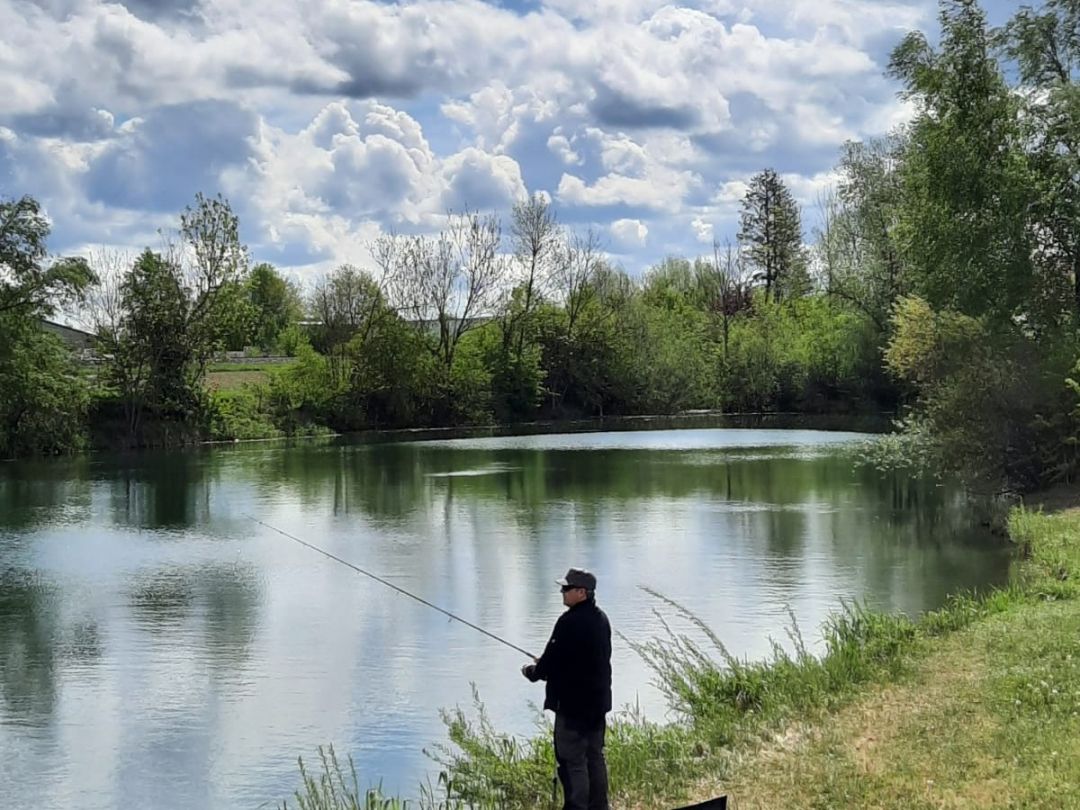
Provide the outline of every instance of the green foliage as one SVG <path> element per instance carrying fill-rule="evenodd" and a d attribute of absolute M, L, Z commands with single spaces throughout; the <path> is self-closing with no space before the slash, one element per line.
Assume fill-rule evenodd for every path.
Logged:
<path fill-rule="evenodd" d="M 80 449 L 85 444 L 85 419 L 90 391 L 85 378 L 79 372 L 68 351 L 55 337 L 43 333 L 37 320 L 53 313 L 61 305 L 81 301 L 95 277 L 83 260 L 65 259 L 47 264 L 46 241 L 50 226 L 38 203 L 28 196 L 15 201 L 0 200 L 0 456 L 69 452 Z"/>
<path fill-rule="evenodd" d="M 298 354 L 301 346 L 310 343 L 308 338 L 304 331 L 296 323 L 291 323 L 278 333 L 276 347 L 279 353 L 283 355 L 292 357 Z"/>
<path fill-rule="evenodd" d="M 721 360 L 719 386 L 721 401 L 726 410 L 741 411 L 799 410 L 812 412 L 869 407 L 888 396 L 877 368 L 877 348 L 865 318 L 823 297 L 810 296 L 778 305 L 762 300 L 756 302 L 754 313 L 737 317 L 731 322 L 727 357 Z"/>
<path fill-rule="evenodd" d="M 38 317 L 50 315 L 61 305 L 81 301 L 87 289 L 96 279 L 84 259 L 63 259 L 47 264 L 46 242 L 50 229 L 49 223 L 38 202 L 28 195 L 14 201 L 0 199 L 0 267 L 4 271 L 0 278 L 0 317 Z"/>
<path fill-rule="evenodd" d="M 596 234 L 571 238 L 558 227 L 548 204 L 538 198 L 515 208 L 509 263 L 515 283 L 504 296 L 496 285 L 504 268 L 492 251 L 499 237 L 499 223 L 490 217 L 460 216 L 438 240 L 383 239 L 376 257 L 387 276 L 381 279 L 345 264 L 316 286 L 310 300 L 312 348 L 298 325 L 296 290 L 269 265 L 258 265 L 249 273 L 236 218 L 225 199 L 200 196 L 181 216 L 179 239 L 165 255 L 146 250 L 119 275 L 99 327 L 99 349 L 106 358 L 95 415 L 110 423 L 102 435 L 114 435 L 122 423 L 127 444 L 198 436 L 227 439 L 322 429 L 340 430 L 512 422 L 539 418 L 669 413 L 724 404 L 729 407 L 826 409 L 846 397 L 861 397 L 860 375 L 873 366 L 876 348 L 855 336 L 860 316 L 848 313 L 851 324 L 812 297 L 791 299 L 791 319 L 767 301 L 753 311 L 749 275 L 736 252 L 713 264 L 670 257 L 640 283 L 602 261 Z M 293 368 L 273 369 L 266 393 L 209 399 L 204 390 L 206 369 L 216 351 L 251 347 L 252 343 L 299 356 Z M 454 312 L 456 290 L 430 286 L 438 279 L 454 279 L 497 311 L 463 319 Z M 389 306 L 383 289 L 392 290 L 408 319 Z M 421 273 L 420 259 L 436 263 Z"/>
<path fill-rule="evenodd" d="M 1006 55 L 1018 66 L 1020 82 L 1026 91 L 1021 96 L 1024 113 L 1020 122 L 1027 140 L 1036 196 L 1031 211 L 1041 238 L 1036 246 L 1039 262 L 1048 271 L 1049 277 L 1041 280 L 1044 287 L 1052 290 L 1054 283 L 1072 284 L 1071 299 L 1073 318 L 1080 317 L 1080 229 L 1076 224 L 1080 219 L 1080 84 L 1080 9 L 1074 0 L 1047 0 L 1039 11 L 1023 6 L 1002 32 L 1001 39 Z M 1045 320 L 1053 320 L 1063 309 L 1056 308 L 1042 315 Z"/>
<path fill-rule="evenodd" d="M 231 281 L 221 287 L 217 303 L 217 322 L 216 334 L 218 347 L 228 351 L 244 351 L 250 344 L 254 333 L 259 323 L 259 314 L 251 303 L 244 283 L 240 281 Z"/>
<path fill-rule="evenodd" d="M 470 332 L 460 342 L 455 355 L 442 402 L 438 406 L 446 409 L 446 419 L 452 424 L 482 424 L 490 422 L 492 414 L 491 407 L 492 374 L 483 361 L 482 342 L 476 332 Z"/>
<path fill-rule="evenodd" d="M 539 721 L 541 732 L 537 737 L 522 739 L 496 732 L 473 685 L 473 698 L 476 720 L 472 722 L 461 708 L 442 712 L 450 744 L 437 744 L 429 754 L 451 777 L 450 781 L 457 796 L 469 803 L 489 803 L 504 807 L 544 807 L 550 802 L 554 756 L 550 726 L 541 714 Z"/>
<path fill-rule="evenodd" d="M 914 289 L 936 309 L 950 308 L 975 317 L 986 315 L 999 324 L 1004 324 L 1028 302 L 1035 273 L 1028 212 L 1033 201 L 1033 184 L 1020 126 L 1018 98 L 1007 86 L 993 54 L 984 12 L 971 0 L 944 0 L 940 17 L 942 26 L 941 47 L 935 51 L 922 33 L 909 34 L 893 54 L 890 72 L 904 84 L 906 97 L 915 102 L 918 113 L 907 130 L 907 142 L 899 172 L 901 187 L 900 221 L 896 232 Z"/>
<path fill-rule="evenodd" d="M 645 302 L 635 302 L 621 321 L 622 337 L 619 356 L 624 363 L 637 369 L 637 394 L 631 401 L 633 410 L 642 413 L 676 413 L 687 409 L 711 407 L 715 402 L 717 347 L 708 340 L 708 318 L 704 313 L 676 297 L 665 296 L 665 305 L 661 307 L 648 306 Z"/>
<path fill-rule="evenodd" d="M 86 442 L 86 417 L 90 396 L 90 387 L 74 362 L 69 351 L 55 336 L 44 333 L 31 323 L 19 323 L 11 315 L 0 318 L 0 334 L 4 337 L 0 350 L 0 459 L 20 455 L 69 453 L 82 449 Z"/>
<path fill-rule="evenodd" d="M 209 422 L 208 399 L 202 386 L 206 366 L 213 354 L 229 343 L 242 340 L 250 316 L 239 282 L 247 266 L 246 248 L 238 242 L 239 223 L 226 200 L 198 195 L 194 208 L 188 207 L 180 216 L 179 243 L 171 246 L 167 256 L 145 249 L 119 279 L 105 279 L 105 285 L 115 285 L 115 293 L 103 290 L 104 313 L 99 325 L 98 344 L 107 361 L 103 375 L 108 397 L 114 398 L 123 409 L 127 443 L 147 444 L 149 433 L 170 435 L 175 424 L 176 434 L 188 437 Z"/>
<path fill-rule="evenodd" d="M 248 301 L 254 317 L 251 332 L 252 342 L 267 352 L 279 348 L 283 335 L 291 326 L 295 330 L 295 323 L 299 318 L 302 311 L 302 301 L 298 288 L 278 273 L 271 264 L 260 263 L 253 267 L 245 282 Z M 295 338 L 291 336 L 287 339 L 295 350 Z"/>
<path fill-rule="evenodd" d="M 379 787 L 361 789 L 353 760 L 349 758 L 347 771 L 336 755 L 332 745 L 328 749 L 318 748 L 321 769 L 317 776 L 309 772 L 302 758 L 297 758 L 303 787 L 294 794 L 297 810 L 408 810 L 411 806 L 421 810 L 495 810 L 495 805 L 487 803 L 467 804 L 459 800 L 450 798 L 437 798 L 435 789 L 425 788 L 419 801 L 415 803 L 391 797 L 385 797 Z M 288 810 L 288 802 L 283 802 L 281 810 Z"/>
<path fill-rule="evenodd" d="M 789 633 L 793 653 L 774 642 L 772 657 L 761 662 L 744 662 L 731 655 L 716 634 L 689 611 L 662 595 L 653 593 L 706 638 L 705 646 L 688 633 L 679 633 L 668 627 L 668 637 L 631 645 L 657 674 L 657 683 L 668 699 L 670 706 L 694 728 L 707 746 L 729 746 L 747 739 L 764 728 L 778 728 L 793 717 L 835 705 L 860 684 L 898 672 L 918 636 L 917 626 L 907 619 L 873 613 L 855 604 L 845 604 L 842 611 L 829 619 L 824 628 L 825 653 L 820 658 L 809 654 L 793 618 Z"/>
<path fill-rule="evenodd" d="M 898 236 L 902 211 L 900 174 L 898 170 L 907 141 L 901 133 L 889 137 L 863 143 L 851 142 L 845 145 L 838 168 L 840 179 L 836 192 L 825 199 L 823 222 L 818 234 L 817 252 L 825 273 L 827 293 L 868 318 L 879 333 L 886 333 L 894 300 L 906 291 L 907 281 Z"/>
<path fill-rule="evenodd" d="M 1015 509 L 1009 514 L 1008 525 L 1009 536 L 1022 548 L 1027 564 L 1022 573 L 1022 582 L 1027 589 L 1041 596 L 1056 598 L 1077 598 L 1080 594 L 1080 514 L 1074 512 L 1063 515 L 1049 515 L 1027 509 Z"/>
<path fill-rule="evenodd" d="M 217 441 L 262 439 L 280 436 L 282 432 L 274 425 L 268 389 L 262 386 L 245 385 L 241 388 L 224 391 L 215 391 L 210 394 L 209 411 L 209 439 Z"/>
<path fill-rule="evenodd" d="M 943 462 L 942 449 L 926 419 L 919 416 L 911 416 L 895 421 L 893 432 L 866 441 L 859 449 L 858 462 L 884 473 L 894 470 L 906 470 L 914 476 L 939 475 L 949 466 Z"/>
<path fill-rule="evenodd" d="M 499 732 L 494 728 L 474 687 L 472 716 L 460 708 L 442 712 L 449 742 L 437 744 L 427 753 L 441 768 L 440 783 L 448 788 L 449 796 L 472 807 L 524 808 L 550 807 L 553 787 L 554 763 L 551 723 L 542 713 L 537 716 L 538 734 L 532 737 L 520 738 Z M 685 794 L 687 778 L 706 764 L 705 751 L 688 726 L 679 723 L 659 724 L 647 720 L 635 709 L 620 714 L 608 723 L 605 751 L 613 799 L 640 802 Z M 557 788 L 555 807 L 559 804 L 562 790 Z"/>
<path fill-rule="evenodd" d="M 198 399 L 196 384 L 190 373 L 194 358 L 194 336 L 188 326 L 192 303 L 178 264 L 146 249 L 137 259 L 121 283 L 121 304 L 124 314 L 123 333 L 115 338 L 128 352 L 121 356 L 114 355 L 110 378 L 117 379 L 122 374 L 133 380 L 133 390 L 122 392 L 136 404 L 148 406 L 156 417 L 181 421 L 195 417 Z M 120 360 L 128 361 L 136 370 L 117 366 Z"/>
<path fill-rule="evenodd" d="M 486 345 L 485 365 L 491 369 L 492 407 L 497 421 L 505 423 L 527 421 L 535 417 L 542 403 L 545 372 L 542 366 L 542 350 L 538 343 L 525 344 L 519 352 L 505 352 L 496 341 L 489 341 Z"/>
<path fill-rule="evenodd" d="M 909 297 L 898 301 L 893 318 L 893 335 L 884 358 L 889 369 L 918 393 L 918 412 L 909 425 L 932 437 L 936 456 L 944 468 L 957 472 L 973 486 L 993 491 L 1012 488 L 1025 490 L 1047 482 L 1048 470 L 1042 444 L 1047 441 L 1040 427 L 1041 410 L 1058 411 L 1064 385 L 1055 397 L 1047 386 L 1054 370 L 1045 368 L 1033 343 L 1019 337 L 996 337 L 980 320 L 952 311 L 934 311 L 925 300 Z"/>
<path fill-rule="evenodd" d="M 343 384 L 334 380 L 329 361 L 308 345 L 301 345 L 295 363 L 271 373 L 269 385 L 269 409 L 278 428 L 287 435 L 310 432 L 313 424 L 328 424 L 334 401 L 344 392 Z"/>
<path fill-rule="evenodd" d="M 378 428 L 424 426 L 429 425 L 435 367 L 434 359 L 425 349 L 415 331 L 395 315 L 388 314 L 378 320 L 368 333 L 355 335 L 347 346 L 347 355 L 351 364 L 351 374 L 344 403 L 349 423 L 356 427 Z"/>

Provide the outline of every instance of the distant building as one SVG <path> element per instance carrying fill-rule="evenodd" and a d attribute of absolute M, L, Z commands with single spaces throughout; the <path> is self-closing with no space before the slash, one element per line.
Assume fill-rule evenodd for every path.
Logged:
<path fill-rule="evenodd" d="M 404 322 L 415 327 L 419 325 L 426 332 L 437 335 L 439 331 L 439 323 L 437 319 L 417 319 L 413 317 L 401 317 Z M 323 321 L 316 319 L 298 321 L 297 326 L 311 334 L 322 327 Z M 494 316 L 486 315 L 470 317 L 467 322 L 467 329 L 482 326 L 494 320 Z M 447 323 L 449 330 L 454 331 L 460 323 L 460 319 L 456 317 L 449 317 Z"/>
<path fill-rule="evenodd" d="M 43 330 L 59 337 L 79 359 L 91 362 L 96 359 L 96 335 L 80 329 L 66 325 L 42 319 L 39 324 Z"/>

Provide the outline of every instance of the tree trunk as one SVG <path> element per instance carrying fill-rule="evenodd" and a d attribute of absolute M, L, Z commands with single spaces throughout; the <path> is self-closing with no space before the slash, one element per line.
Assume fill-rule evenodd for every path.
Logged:
<path fill-rule="evenodd" d="M 1080 318 L 1080 249 L 1078 249 L 1074 255 L 1073 260 L 1074 292 L 1075 305 L 1077 317 Z"/>

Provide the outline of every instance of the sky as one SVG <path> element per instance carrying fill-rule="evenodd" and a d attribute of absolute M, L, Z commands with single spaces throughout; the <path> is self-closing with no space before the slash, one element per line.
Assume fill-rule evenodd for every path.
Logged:
<path fill-rule="evenodd" d="M 340 263 L 369 264 L 369 243 L 382 232 L 429 233 L 444 225 L 446 211 L 475 210 L 508 213 L 514 201 L 534 192 L 548 195 L 560 221 L 572 229 L 595 228 L 612 260 L 635 274 L 668 255 L 698 255 L 736 234 L 739 205 L 750 177 L 767 166 L 781 173 L 804 208 L 804 230 L 811 236 L 819 196 L 836 180 L 832 172 L 843 142 L 882 135 L 912 115 L 885 72 L 891 48 L 911 29 L 936 32 L 936 3 L 922 0 L 694 0 L 676 5 L 656 0 L 422 0 L 397 3 L 362 0 L 122 0 L 0 0 L 0 197 L 34 196 L 44 204 L 54 226 L 49 248 L 58 255 L 84 255 L 101 248 L 129 251 L 161 246 L 160 229 L 172 229 L 197 192 L 225 195 L 241 219 L 241 234 L 255 260 L 271 262 L 306 282 Z M 1003 21 L 1015 2 L 987 0 L 992 22 Z"/>

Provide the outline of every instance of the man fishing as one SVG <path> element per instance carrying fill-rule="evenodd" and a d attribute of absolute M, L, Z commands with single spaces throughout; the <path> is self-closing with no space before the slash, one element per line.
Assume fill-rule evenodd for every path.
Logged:
<path fill-rule="evenodd" d="M 556 581 L 561 587 L 563 603 L 568 609 L 559 617 L 543 653 L 535 662 L 522 667 L 522 674 L 531 681 L 546 680 L 544 708 L 555 712 L 554 745 L 559 777 L 563 787 L 564 799 L 563 810 L 608 810 L 608 779 L 604 750 L 607 712 L 611 711 L 611 631 L 608 618 L 595 602 L 596 577 L 587 571 L 571 567 L 564 579 Z"/>

